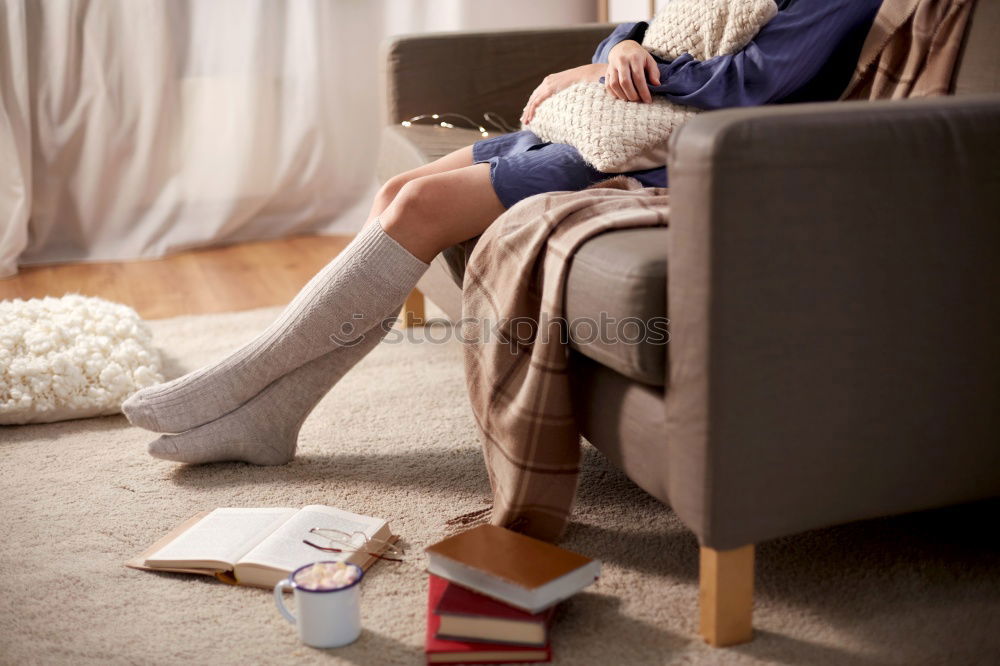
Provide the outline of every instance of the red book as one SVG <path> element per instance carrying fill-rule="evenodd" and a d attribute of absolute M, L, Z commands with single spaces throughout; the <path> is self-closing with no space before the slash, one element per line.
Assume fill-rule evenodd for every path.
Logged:
<path fill-rule="evenodd" d="M 537 614 L 532 614 L 446 581 L 446 587 L 435 610 L 440 619 L 437 637 L 446 639 L 489 642 L 541 647 L 547 644 L 547 627 L 556 607 L 551 607 Z"/>
<path fill-rule="evenodd" d="M 425 651 L 428 664 L 447 663 L 481 664 L 486 663 L 522 663 L 551 661 L 551 647 L 547 644 L 540 647 L 532 647 L 498 643 L 491 643 L 451 640 L 437 638 L 441 617 L 435 612 L 447 586 L 447 581 L 436 576 L 429 574 L 426 642 Z"/>

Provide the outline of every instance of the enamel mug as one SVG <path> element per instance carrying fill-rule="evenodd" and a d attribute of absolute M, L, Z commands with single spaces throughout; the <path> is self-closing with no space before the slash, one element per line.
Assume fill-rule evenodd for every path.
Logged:
<path fill-rule="evenodd" d="M 321 562 L 316 562 L 299 568 L 287 578 L 277 583 L 274 588 L 275 605 L 286 620 L 297 627 L 302 643 L 319 648 L 337 647 L 349 644 L 357 639 L 361 632 L 360 611 L 360 583 L 364 574 L 361 568 L 353 564 L 346 565 L 357 569 L 358 577 L 353 583 L 341 588 L 313 590 L 296 584 L 298 574 Z M 283 592 L 289 588 L 293 590 L 296 614 L 292 614 L 285 605 Z"/>

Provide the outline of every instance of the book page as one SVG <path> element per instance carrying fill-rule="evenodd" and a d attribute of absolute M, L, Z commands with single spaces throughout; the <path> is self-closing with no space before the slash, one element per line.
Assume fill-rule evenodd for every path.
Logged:
<path fill-rule="evenodd" d="M 332 528 L 349 533 L 362 531 L 370 538 L 386 526 L 386 521 L 320 505 L 313 505 L 303 508 L 241 559 L 239 565 L 254 564 L 279 569 L 288 572 L 315 561 L 345 561 L 352 553 L 337 553 L 318 550 L 303 543 L 304 538 L 322 546 L 344 547 L 342 544 L 331 544 L 327 538 L 309 533 L 311 528 Z M 354 545 L 360 546 L 364 543 L 359 537 Z"/>
<path fill-rule="evenodd" d="M 297 513 L 295 509 L 283 508 L 218 508 L 203 518 L 177 538 L 146 559 L 147 564 L 174 562 L 223 562 L 231 566 L 285 522 Z"/>

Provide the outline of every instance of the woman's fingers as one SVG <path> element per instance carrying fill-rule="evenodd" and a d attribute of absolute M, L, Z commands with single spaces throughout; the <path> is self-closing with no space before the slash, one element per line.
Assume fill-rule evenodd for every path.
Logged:
<path fill-rule="evenodd" d="M 534 110 L 538 105 L 542 90 L 542 86 L 538 86 L 532 93 L 522 113 L 520 121 L 525 124 L 530 123 L 534 114 Z"/>
<path fill-rule="evenodd" d="M 624 70 L 619 70 L 618 75 L 619 84 L 623 91 L 626 99 L 634 102 L 639 101 L 640 97 L 636 90 L 633 82 L 632 73 L 630 69 L 626 67 Z"/>
<path fill-rule="evenodd" d="M 534 118 L 535 113 L 537 109 L 538 104 L 533 104 L 529 109 L 527 113 L 527 118 L 525 122 L 527 124 L 532 122 Z"/>
<path fill-rule="evenodd" d="M 522 123 L 528 122 L 529 112 L 532 107 L 532 103 L 533 97 L 531 97 L 528 101 L 523 110 L 520 119 Z"/>
<path fill-rule="evenodd" d="M 658 65 L 655 59 L 650 55 L 645 62 L 645 69 L 650 83 L 655 86 L 659 86 L 661 84 L 660 79 L 660 73 Z"/>
<path fill-rule="evenodd" d="M 543 84 L 534 91 L 530 97 L 522 115 L 521 122 L 526 124 L 532 121 L 538 106 L 546 99 L 552 95 L 554 91 L 550 86 Z"/>
<path fill-rule="evenodd" d="M 645 77 L 645 71 L 642 67 L 631 69 L 632 82 L 638 95 L 640 101 L 647 103 L 651 103 L 652 99 Z"/>
<path fill-rule="evenodd" d="M 609 65 L 606 79 L 608 91 L 618 98 L 627 101 L 652 103 L 653 98 L 652 93 L 649 89 L 650 84 L 660 86 L 660 77 L 658 64 L 649 51 L 633 40 L 624 40 L 612 48 L 609 54 Z"/>
<path fill-rule="evenodd" d="M 615 97 L 622 100 L 628 100 L 620 84 L 618 76 L 617 70 L 610 70 L 606 80 L 606 82 L 609 92 Z"/>

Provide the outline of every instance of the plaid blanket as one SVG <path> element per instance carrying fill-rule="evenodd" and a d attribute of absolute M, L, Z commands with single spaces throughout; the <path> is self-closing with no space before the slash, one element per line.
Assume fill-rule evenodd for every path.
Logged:
<path fill-rule="evenodd" d="M 666 225 L 669 211 L 667 189 L 645 188 L 632 178 L 617 177 L 580 192 L 557 192 L 524 199 L 499 218 L 480 238 L 466 268 L 463 287 L 463 316 L 461 333 L 465 343 L 465 369 L 471 403 L 480 430 L 494 498 L 491 522 L 544 539 L 558 541 L 568 520 L 575 495 L 580 454 L 580 436 L 572 415 L 568 371 L 567 323 L 562 318 L 566 280 L 573 253 L 589 239 L 611 229 Z M 469 524 L 489 513 L 489 509 L 452 520 L 451 524 Z"/>
<path fill-rule="evenodd" d="M 449 520 L 450 525 L 467 525 L 488 518 L 491 522 L 547 540 L 559 540 L 568 521 L 575 496 L 580 457 L 579 434 L 574 422 L 567 369 L 568 348 L 563 317 L 566 279 L 573 254 L 588 239 L 611 229 L 668 224 L 669 200 L 667 189 L 643 188 L 633 179 L 617 178 L 581 192 L 555 192 L 525 199 L 505 213 L 483 234 L 469 259 L 463 285 L 463 327 L 466 375 L 471 403 L 481 434 L 493 495 L 493 507 Z M 935 95 L 948 93 L 973 0 L 885 0 L 863 49 L 858 68 L 844 97 L 851 99 L 889 99 Z"/>
<path fill-rule="evenodd" d="M 885 0 L 866 39 L 854 75 L 843 96 L 844 99 L 895 99 L 928 97 L 951 93 L 955 67 L 975 0 Z"/>

